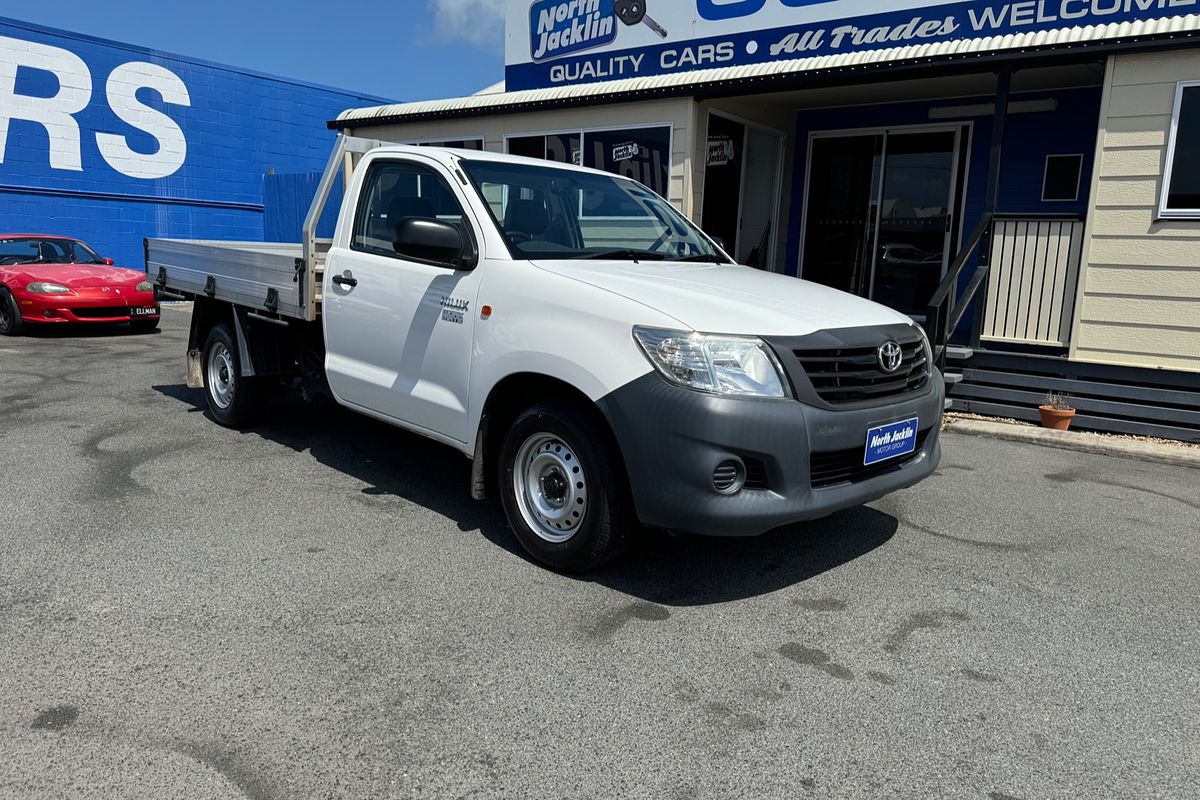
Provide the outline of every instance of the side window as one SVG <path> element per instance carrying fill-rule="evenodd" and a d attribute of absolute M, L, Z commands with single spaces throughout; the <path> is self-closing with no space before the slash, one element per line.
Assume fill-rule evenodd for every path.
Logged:
<path fill-rule="evenodd" d="M 395 161 L 377 161 L 371 167 L 365 181 L 356 216 L 351 246 L 354 250 L 396 257 L 394 242 L 397 223 L 408 218 L 438 219 L 458 226 L 465 240 L 470 238 L 471 234 L 461 206 L 444 179 L 433 169 L 416 163 Z"/>
<path fill-rule="evenodd" d="M 1165 218 L 1171 217 L 1193 219 L 1200 219 L 1200 83 L 1183 82 L 1178 86 L 1168 150 L 1167 166 L 1160 203 L 1159 216 Z"/>
<path fill-rule="evenodd" d="M 1079 198 L 1083 161 L 1083 155 L 1051 155 L 1046 159 L 1043 183 L 1042 202 L 1075 202 Z"/>

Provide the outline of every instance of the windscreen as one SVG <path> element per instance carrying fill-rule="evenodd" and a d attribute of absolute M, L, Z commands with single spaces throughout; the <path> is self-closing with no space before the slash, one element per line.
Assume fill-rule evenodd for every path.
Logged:
<path fill-rule="evenodd" d="M 553 167 L 509 162 L 467 161 L 461 165 L 486 203 L 514 258 L 661 260 L 730 263 L 695 226 L 658 195 L 641 184 L 626 179 Z"/>
<path fill-rule="evenodd" d="M 106 262 L 85 244 L 77 240 L 54 238 L 10 238 L 0 240 L 0 266 L 34 264 L 42 263 L 67 264 L 75 263 L 100 265 Z"/>

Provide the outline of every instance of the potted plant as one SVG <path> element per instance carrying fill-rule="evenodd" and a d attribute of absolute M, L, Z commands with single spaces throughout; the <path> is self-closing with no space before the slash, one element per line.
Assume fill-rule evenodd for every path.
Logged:
<path fill-rule="evenodd" d="M 1052 391 L 1047 394 L 1045 403 L 1039 408 L 1042 426 L 1049 429 L 1065 431 L 1069 430 L 1071 422 L 1077 411 L 1067 402 L 1070 396 Z"/>

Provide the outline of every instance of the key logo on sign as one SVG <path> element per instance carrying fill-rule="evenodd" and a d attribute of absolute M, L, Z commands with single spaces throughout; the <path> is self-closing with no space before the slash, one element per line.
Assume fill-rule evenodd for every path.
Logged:
<path fill-rule="evenodd" d="M 646 0 L 614 0 L 614 5 L 617 16 L 625 25 L 632 26 L 643 24 L 648 27 L 662 38 L 667 39 L 669 34 L 659 23 L 647 15 Z"/>

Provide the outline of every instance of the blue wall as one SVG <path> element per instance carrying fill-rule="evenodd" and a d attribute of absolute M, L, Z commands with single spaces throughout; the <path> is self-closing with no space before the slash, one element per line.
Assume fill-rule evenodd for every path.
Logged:
<path fill-rule="evenodd" d="M 321 171 L 301 174 L 267 174 L 263 180 L 264 215 L 263 220 L 263 241 L 274 242 L 298 242 L 302 240 L 303 224 L 320 183 Z M 332 239 L 344 193 L 343 183 L 340 179 L 335 182 L 318 225 L 317 235 Z"/>
<path fill-rule="evenodd" d="M 142 267 L 142 237 L 159 237 L 263 240 L 264 176 L 268 173 L 310 173 L 324 168 L 334 136 L 324 123 L 349 107 L 378 104 L 387 100 L 261 74 L 0 18 L 0 130 L 8 117 L 7 140 L 0 143 L 0 232 L 41 232 L 78 236 L 124 266 Z"/>
<path fill-rule="evenodd" d="M 1098 128 L 1101 90 L 1089 88 L 1013 95 L 1013 102 L 1053 98 L 1058 102 L 1055 111 L 1013 114 L 1007 120 L 998 212 L 1018 214 L 1081 214 L 1086 211 Z M 789 220 L 787 273 L 798 275 L 802 227 L 805 210 L 805 185 L 810 132 L 930 124 L 930 108 L 990 103 L 994 98 L 979 97 L 911 103 L 872 105 L 798 112 L 796 141 L 797 145 Z M 953 120 L 937 120 L 936 124 L 951 127 L 973 121 L 962 236 L 969 236 L 984 208 L 993 119 L 988 116 Z M 1047 155 L 1084 154 L 1083 171 L 1078 202 L 1041 202 L 1042 182 Z"/>

